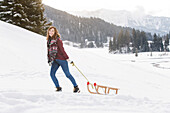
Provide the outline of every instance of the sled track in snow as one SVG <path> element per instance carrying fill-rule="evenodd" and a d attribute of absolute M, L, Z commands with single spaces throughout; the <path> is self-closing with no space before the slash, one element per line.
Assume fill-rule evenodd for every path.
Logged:
<path fill-rule="evenodd" d="M 161 66 L 162 63 L 169 63 L 170 61 L 160 61 L 162 62 L 152 63 L 154 67 L 160 68 L 163 69 L 170 69 L 170 67 Z"/>

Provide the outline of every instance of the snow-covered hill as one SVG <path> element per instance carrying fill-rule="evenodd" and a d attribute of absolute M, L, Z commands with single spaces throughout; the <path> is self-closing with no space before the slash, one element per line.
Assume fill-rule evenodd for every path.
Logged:
<path fill-rule="evenodd" d="M 138 10 L 134 12 L 125 11 L 125 10 L 116 11 L 104 9 L 99 9 L 101 10 L 91 11 L 93 12 L 87 11 L 82 11 L 78 12 L 74 11 L 75 12 L 68 12 L 74 15 L 77 15 L 85 17 L 97 17 L 102 19 L 108 22 L 113 23 L 116 25 L 128 27 L 130 27 L 141 30 L 148 32 L 160 34 L 161 35 L 169 33 L 170 29 L 170 18 L 166 17 L 159 17 L 147 15 L 142 11 L 140 10 Z"/>
<path fill-rule="evenodd" d="M 170 53 L 153 53 L 152 58 L 149 53 L 140 53 L 138 58 L 133 54 L 127 54 L 123 55 L 119 54 L 108 54 L 108 48 L 98 49 L 79 49 L 64 45 L 66 51 L 70 57 L 85 75 L 92 83 L 96 82 L 97 84 L 120 88 L 116 96 L 113 91 L 111 95 L 96 95 L 90 94 L 87 90 L 86 81 L 80 73 L 73 66 L 69 65 L 71 73 L 75 78 L 81 90 L 81 94 L 75 94 L 72 92 L 73 88 L 69 80 L 65 76 L 60 67 L 56 75 L 58 78 L 63 89 L 63 92 L 55 92 L 55 88 L 49 74 L 50 68 L 47 64 L 46 49 L 46 42 L 45 37 L 39 35 L 15 26 L 0 21 L 0 113 L 61 113 L 65 112 L 76 113 L 84 112 L 97 113 L 109 112 L 113 113 L 169 113 L 170 111 L 170 60 Z"/>

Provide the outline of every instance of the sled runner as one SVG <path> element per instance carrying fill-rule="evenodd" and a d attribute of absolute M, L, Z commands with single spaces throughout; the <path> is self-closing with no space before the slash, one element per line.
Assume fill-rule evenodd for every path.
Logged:
<path fill-rule="evenodd" d="M 69 64 L 72 64 L 73 67 L 74 65 L 77 69 L 84 77 L 87 81 L 87 88 L 89 92 L 89 93 L 94 94 L 106 95 L 110 93 L 110 90 L 115 90 L 116 92 L 117 95 L 118 93 L 119 88 L 118 90 L 118 88 L 114 88 L 100 85 L 97 85 L 95 82 L 94 85 L 89 82 L 89 81 L 85 76 L 78 68 L 74 63 L 73 61 Z M 93 89 L 95 90 L 91 91 L 89 86 L 91 85 L 92 89 Z M 103 93 L 100 93 L 102 92 L 98 90 L 101 89 L 103 90 Z"/>

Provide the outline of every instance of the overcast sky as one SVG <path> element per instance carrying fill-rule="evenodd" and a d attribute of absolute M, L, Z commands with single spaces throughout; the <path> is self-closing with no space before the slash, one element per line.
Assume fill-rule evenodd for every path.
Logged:
<path fill-rule="evenodd" d="M 125 10 L 133 12 L 137 11 L 141 11 L 142 13 L 149 14 L 155 16 L 161 16 L 170 17 L 170 0 L 42 0 L 43 3 L 50 6 L 63 11 L 84 11 L 82 10 L 93 11 L 98 9 L 102 9 L 119 10 Z"/>

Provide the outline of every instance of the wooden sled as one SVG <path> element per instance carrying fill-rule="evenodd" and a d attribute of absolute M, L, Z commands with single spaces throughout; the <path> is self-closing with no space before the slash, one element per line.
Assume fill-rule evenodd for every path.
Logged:
<path fill-rule="evenodd" d="M 94 83 L 95 92 L 92 92 L 89 87 L 89 85 L 93 85 L 91 83 L 87 82 L 87 87 L 88 91 L 92 94 L 95 94 L 106 95 L 110 93 L 110 90 L 116 90 L 116 94 L 118 94 L 118 90 L 120 90 L 118 88 L 114 88 L 100 85 L 96 85 L 98 84 Z M 99 91 L 99 87 L 100 88 L 104 89 L 104 93 L 100 93 Z"/>

